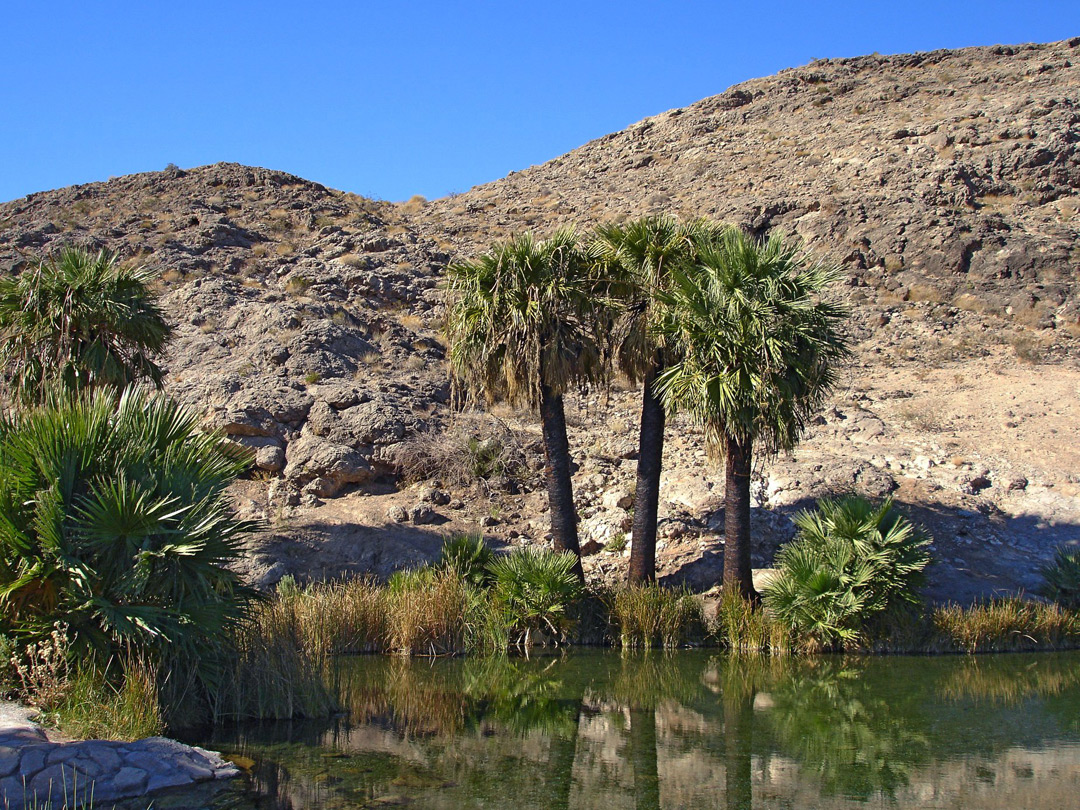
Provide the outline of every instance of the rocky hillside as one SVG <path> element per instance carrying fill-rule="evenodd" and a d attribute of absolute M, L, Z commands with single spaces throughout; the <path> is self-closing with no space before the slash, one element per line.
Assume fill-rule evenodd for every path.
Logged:
<path fill-rule="evenodd" d="M 385 449 L 423 427 L 429 411 L 449 398 L 446 376 L 439 367 L 444 352 L 428 322 L 437 301 L 435 277 L 448 258 L 401 225 L 394 207 L 325 188 L 281 172 L 221 164 L 190 170 L 143 174 L 36 195 L 0 207 L 0 251 L 15 268 L 65 242 L 108 247 L 135 261 L 161 268 L 162 303 L 175 328 L 168 368 L 168 390 L 205 413 L 209 422 L 257 453 L 257 465 L 268 475 L 282 474 L 289 485 L 285 502 L 335 496 L 343 486 L 365 483 L 394 471 Z"/>
<path fill-rule="evenodd" d="M 1004 314 L 1026 325 L 1064 327 L 1077 335 L 1080 312 L 1076 281 L 1080 255 L 1080 37 L 1063 43 L 826 60 L 747 82 L 686 108 L 672 110 L 591 142 L 559 158 L 428 206 L 414 221 L 421 232 L 448 234 L 471 248 L 514 228 L 544 228 L 555 222 L 591 223 L 668 210 L 734 222 L 759 233 L 775 228 L 799 235 L 810 248 L 843 262 L 854 287 L 900 299 L 948 302 L 960 308 Z"/>
<path fill-rule="evenodd" d="M 310 576 L 391 569 L 432 554 L 443 532 L 481 528 L 498 542 L 542 542 L 546 529 L 542 494 L 531 491 L 539 462 L 536 427 L 525 414 L 459 418 L 449 406 L 439 277 L 445 264 L 515 230 L 612 220 L 658 210 L 730 220 L 760 233 L 778 227 L 844 264 L 857 361 L 797 456 L 761 465 L 756 491 L 759 566 L 791 532 L 788 514 L 825 492 L 850 489 L 897 496 L 934 527 L 944 565 L 935 579 L 936 595 L 964 597 L 1037 584 L 1037 569 L 1059 542 L 1080 542 L 1080 451 L 1071 439 L 1080 428 L 1080 376 L 1075 353 L 1080 334 L 1080 78 L 1080 38 L 1062 43 L 823 61 L 739 85 L 718 96 L 654 117 L 553 160 L 451 198 L 394 205 L 335 191 L 284 173 L 229 164 L 143 174 L 37 194 L 0 205 L 0 267 L 14 271 L 67 241 L 108 248 L 161 270 L 163 304 L 175 326 L 166 387 L 255 454 L 256 472 L 236 491 L 246 512 L 265 517 L 273 528 L 254 548 L 249 572 L 266 584 L 285 573 Z M 591 576 L 614 577 L 621 573 L 635 450 L 637 392 L 625 389 L 575 398 L 571 416 L 583 534 L 593 554 L 586 563 Z M 722 550 L 720 476 L 691 427 L 675 419 L 670 435 L 661 513 L 661 573 L 703 588 L 715 580 Z M 403 459 L 462 456 L 474 460 L 496 447 L 514 460 L 478 491 L 443 472 L 417 489 L 400 480 Z"/>

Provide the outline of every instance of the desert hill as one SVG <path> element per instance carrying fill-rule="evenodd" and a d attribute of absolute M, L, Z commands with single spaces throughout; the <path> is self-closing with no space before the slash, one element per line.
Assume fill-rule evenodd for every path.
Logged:
<path fill-rule="evenodd" d="M 176 327 L 165 387 L 256 455 L 256 472 L 236 489 L 244 511 L 266 518 L 271 529 L 253 546 L 250 573 L 267 585 L 286 572 L 310 577 L 389 569 L 430 556 L 444 531 L 481 529 L 498 542 L 542 542 L 546 530 L 542 496 L 532 490 L 539 459 L 535 428 L 527 414 L 457 415 L 451 406 L 440 330 L 443 302 L 438 279 L 447 263 L 515 230 L 618 219 L 658 210 L 733 221 L 760 233 L 779 227 L 844 265 L 857 355 L 840 390 L 796 456 L 761 465 L 755 511 L 760 566 L 791 532 L 788 515 L 822 493 L 855 488 L 879 496 L 892 493 L 934 528 L 942 563 L 934 577 L 934 596 L 962 598 L 1037 584 L 1037 568 L 1060 542 L 1080 542 L 1080 451 L 1077 447 L 1080 315 L 1080 52 L 1080 38 L 1068 42 L 823 61 L 744 83 L 718 96 L 640 122 L 554 160 L 446 199 L 395 204 L 367 200 L 276 171 L 227 164 L 143 174 L 36 194 L 0 205 L 0 267 L 14 271 L 63 242 L 106 247 L 161 270 L 162 303 Z M 618 576 L 634 462 L 637 394 L 623 386 L 614 392 L 582 392 L 571 415 L 583 535 L 598 550 L 586 563 L 591 576 Z M 661 574 L 705 588 L 719 572 L 722 477 L 688 425 L 671 425 L 661 510 Z M 514 470 L 475 490 L 445 478 L 412 486 L 400 476 L 406 460 L 492 441 L 516 459 Z"/>

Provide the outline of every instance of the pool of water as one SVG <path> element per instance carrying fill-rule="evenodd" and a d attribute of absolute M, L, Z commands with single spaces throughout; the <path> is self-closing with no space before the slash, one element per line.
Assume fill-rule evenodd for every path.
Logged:
<path fill-rule="evenodd" d="M 419 661 L 366 656 L 341 660 L 341 683 L 349 714 L 329 721 L 259 724 L 220 730 L 204 745 L 255 761 L 243 792 L 223 797 L 220 806 L 293 810 L 407 806 L 415 808 L 855 808 L 934 808 L 1058 810 L 1080 807 L 1080 653 L 999 656 L 778 659 L 733 658 L 706 651 L 625 654 L 609 651 L 577 651 L 561 657 Z"/>

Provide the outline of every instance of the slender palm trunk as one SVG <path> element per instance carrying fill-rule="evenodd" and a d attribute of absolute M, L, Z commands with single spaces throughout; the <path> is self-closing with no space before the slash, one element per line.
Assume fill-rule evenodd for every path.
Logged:
<path fill-rule="evenodd" d="M 550 795 L 550 807 L 554 810 L 565 810 L 571 807 L 570 803 L 573 781 L 573 769 L 576 758 L 576 750 L 582 713 L 582 702 L 579 700 L 575 718 L 573 733 L 566 737 L 556 734 L 552 737 L 549 758 L 548 771 L 552 784 Z"/>
<path fill-rule="evenodd" d="M 725 588 L 735 588 L 744 598 L 757 601 L 758 595 L 753 587 L 750 550 L 750 484 L 752 443 L 749 439 L 742 443 L 726 437 L 725 456 L 725 537 L 723 583 Z"/>
<path fill-rule="evenodd" d="M 579 579 L 584 582 L 577 531 L 577 519 L 572 490 L 571 462 L 562 397 L 545 384 L 541 384 L 541 395 L 540 410 L 546 461 L 545 477 L 548 493 L 552 537 L 555 549 L 572 551 L 577 559 L 574 570 Z"/>
<path fill-rule="evenodd" d="M 665 429 L 665 413 L 663 405 L 653 388 L 656 378 L 663 370 L 663 364 L 658 353 L 653 365 L 645 375 L 642 401 L 636 488 L 635 492 L 632 540 L 628 579 L 629 583 L 645 583 L 655 581 L 655 564 L 659 492 Z"/>

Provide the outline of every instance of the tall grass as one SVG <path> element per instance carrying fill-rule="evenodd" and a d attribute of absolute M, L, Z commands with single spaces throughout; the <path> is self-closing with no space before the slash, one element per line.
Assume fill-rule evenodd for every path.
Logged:
<path fill-rule="evenodd" d="M 932 651 L 960 651 L 970 653 L 1076 648 L 1080 646 L 1080 614 L 1063 608 L 1055 604 L 1045 604 L 1014 598 L 993 599 L 967 608 L 951 605 L 935 609 L 930 617 L 934 635 L 929 645 Z"/>
<path fill-rule="evenodd" d="M 234 657 L 228 672 L 210 698 L 214 721 L 246 719 L 283 719 L 326 716 L 338 709 L 333 677 L 331 646 L 332 630 L 339 622 L 339 618 L 316 613 L 312 600 L 302 597 L 285 596 L 272 599 L 258 605 L 236 635 L 234 646 Z"/>
<path fill-rule="evenodd" d="M 476 600 L 472 587 L 454 571 L 425 569 L 422 575 L 402 579 L 384 592 L 386 619 L 385 651 L 406 655 L 442 655 L 463 653 L 467 650 L 468 621 Z"/>
<path fill-rule="evenodd" d="M 611 617 L 618 630 L 618 642 L 625 648 L 637 648 L 660 647 L 670 649 L 685 645 L 691 641 L 700 641 L 704 634 L 704 619 L 700 602 L 684 589 L 668 589 L 655 584 L 629 585 L 615 591 L 611 607 Z"/>
<path fill-rule="evenodd" d="M 162 734 L 165 728 L 163 713 L 159 702 L 158 673 L 154 665 L 145 660 L 132 660 L 124 663 L 121 683 L 118 687 L 112 683 L 92 664 L 85 664 L 78 668 L 69 685 L 67 694 L 56 712 L 59 724 L 66 734 L 81 739 L 135 740 Z"/>
<path fill-rule="evenodd" d="M 792 650 L 793 636 L 791 629 L 777 619 L 767 610 L 744 599 L 737 591 L 725 589 L 722 593 L 714 618 L 710 625 L 711 634 L 719 645 L 733 652 L 747 654 L 767 653 L 775 655 L 789 654 Z"/>

